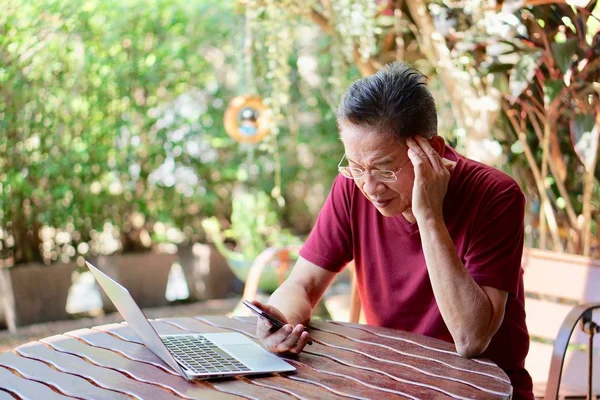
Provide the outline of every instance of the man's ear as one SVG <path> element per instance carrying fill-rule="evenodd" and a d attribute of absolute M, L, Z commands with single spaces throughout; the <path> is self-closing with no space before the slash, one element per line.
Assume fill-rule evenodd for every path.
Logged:
<path fill-rule="evenodd" d="M 429 143 L 432 147 L 439 155 L 443 157 L 445 149 L 445 141 L 443 137 L 438 135 L 436 135 L 429 139 L 428 138 Z"/>

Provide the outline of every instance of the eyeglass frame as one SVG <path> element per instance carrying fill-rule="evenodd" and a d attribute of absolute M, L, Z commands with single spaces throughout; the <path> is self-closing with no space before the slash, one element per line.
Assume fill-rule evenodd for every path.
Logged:
<path fill-rule="evenodd" d="M 342 166 L 342 163 L 345 158 L 347 158 L 345 153 L 342 158 L 338 164 L 338 172 L 343 176 L 348 179 L 359 180 L 364 178 L 365 174 L 372 175 L 376 179 L 381 182 L 386 182 L 388 183 L 397 181 L 397 176 L 400 172 L 408 163 L 411 159 L 407 159 L 405 163 L 401 166 L 395 170 L 385 170 L 373 169 L 371 172 L 361 168 L 346 166 Z M 384 180 L 377 176 L 373 174 L 373 172 L 386 173 L 390 173 L 390 180 Z M 342 171 L 348 169 L 352 176 L 351 170 L 360 171 L 360 176 L 357 177 L 345 175 Z"/>

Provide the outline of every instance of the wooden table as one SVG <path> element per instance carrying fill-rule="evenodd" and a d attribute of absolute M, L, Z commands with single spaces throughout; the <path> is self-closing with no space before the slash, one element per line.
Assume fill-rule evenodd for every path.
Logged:
<path fill-rule="evenodd" d="M 310 331 L 314 344 L 297 357 L 285 357 L 297 369 L 297 373 L 267 375 L 208 381 L 189 382 L 172 371 L 161 360 L 145 347 L 126 324 L 112 324 L 74 331 L 22 345 L 11 352 L 0 355 L 0 400 L 16 398 L 47 400 L 70 398 L 99 399 L 194 399 L 244 398 L 251 399 L 334 399 L 451 398 L 506 399 L 511 397 L 512 388 L 505 373 L 492 362 L 482 359 L 466 359 L 459 356 L 451 344 L 430 338 L 395 330 L 348 323 L 313 321 Z M 255 317 L 211 317 L 171 318 L 151 321 L 159 334 L 238 331 L 255 339 Z"/>

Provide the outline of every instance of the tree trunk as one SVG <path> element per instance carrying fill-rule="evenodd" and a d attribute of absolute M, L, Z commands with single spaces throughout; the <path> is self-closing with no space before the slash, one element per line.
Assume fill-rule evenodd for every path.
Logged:
<path fill-rule="evenodd" d="M 483 140 L 492 140 L 491 129 L 500 111 L 501 97 L 500 92 L 492 88 L 484 92 L 482 88 L 476 88 L 469 74 L 455 66 L 444 38 L 436 29 L 431 16 L 428 11 L 424 0 L 412 0 L 406 2 L 412 16 L 419 30 L 421 38 L 420 42 L 423 46 L 422 52 L 426 55 L 431 65 L 435 67 L 445 85 L 451 98 L 452 108 L 457 120 L 458 125 L 466 132 L 465 142 L 467 150 L 467 156 L 473 157 L 473 150 L 477 149 L 480 154 L 477 158 L 484 162 L 490 162 L 494 155 L 488 152 L 482 153 L 483 149 L 479 144 Z"/>

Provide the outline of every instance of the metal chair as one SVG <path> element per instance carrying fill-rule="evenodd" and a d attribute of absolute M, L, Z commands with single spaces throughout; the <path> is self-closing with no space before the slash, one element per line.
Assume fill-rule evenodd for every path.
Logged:
<path fill-rule="evenodd" d="M 593 341 L 595 333 L 600 333 L 600 326 L 592 320 L 593 309 L 600 309 L 600 303 L 576 305 L 563 321 L 554 344 L 552 358 L 547 383 L 544 400 L 555 400 L 559 398 L 559 392 L 564 362 L 569 342 L 575 328 L 580 320 L 582 330 L 589 335 L 588 355 L 587 398 L 589 400 L 597 398 L 593 393 L 593 354 L 594 350 Z"/>

